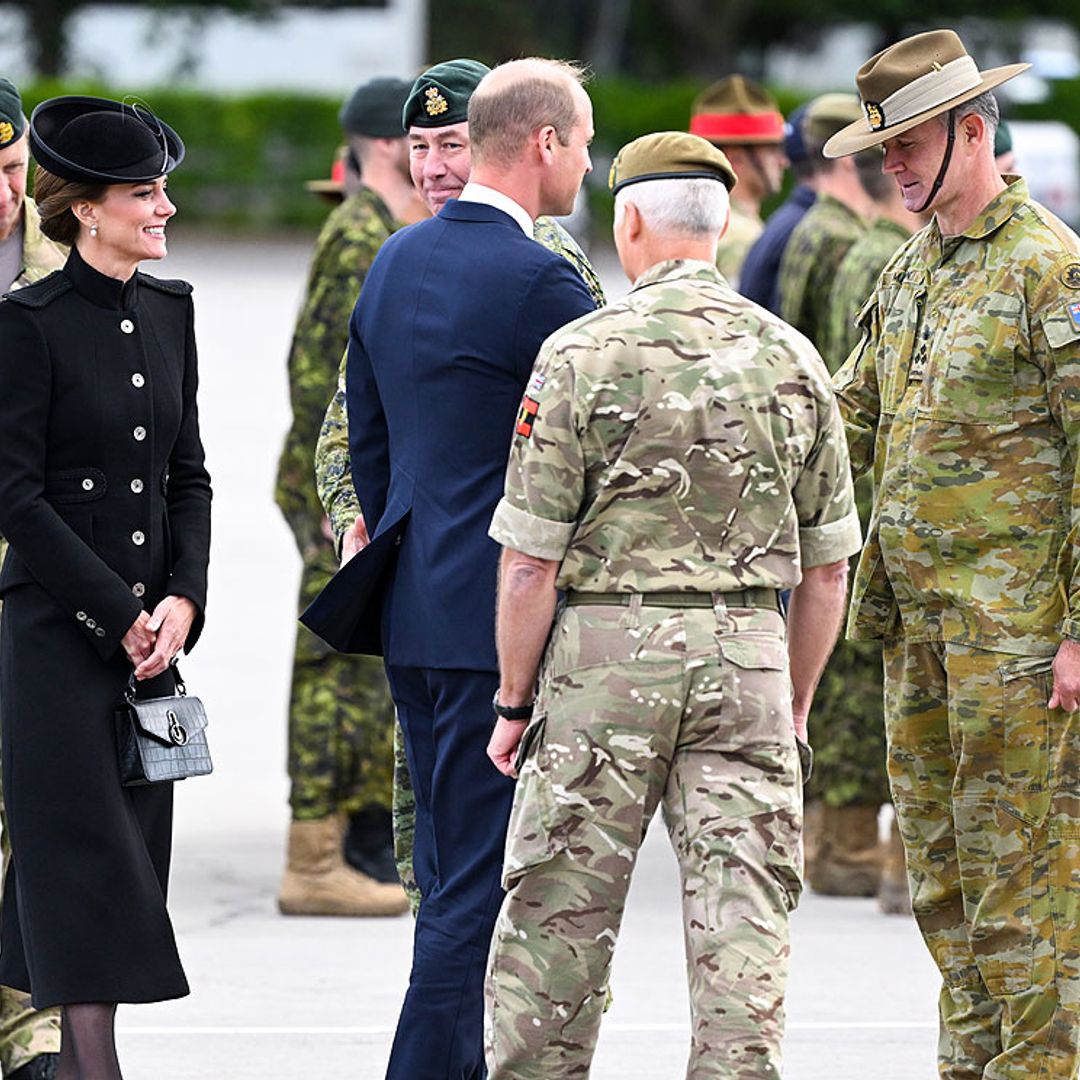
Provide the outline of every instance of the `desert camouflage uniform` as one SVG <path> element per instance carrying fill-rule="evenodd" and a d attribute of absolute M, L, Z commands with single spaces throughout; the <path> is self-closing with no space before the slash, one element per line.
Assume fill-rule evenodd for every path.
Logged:
<path fill-rule="evenodd" d="M 810 338 L 821 354 L 831 372 L 835 372 L 846 357 L 831 355 L 828 336 L 831 312 L 831 291 L 837 271 L 848 250 L 864 233 L 866 226 L 859 216 L 832 195 L 820 194 L 795 228 L 782 257 L 778 284 L 782 318 Z"/>
<path fill-rule="evenodd" d="M 1074 1078 L 1080 1061 L 1080 715 L 1048 708 L 1052 661 L 1063 636 L 1080 636 L 1080 240 L 1029 197 L 1025 182 L 1014 179 L 961 236 L 942 238 L 936 219 L 908 242 L 886 268 L 860 318 L 865 337 L 836 379 L 855 470 L 874 469 L 875 500 L 872 527 L 854 585 L 848 631 L 854 638 L 884 638 L 889 778 L 906 848 L 913 907 L 928 947 L 941 973 L 939 1069 L 946 1080 Z"/>
<path fill-rule="evenodd" d="M 0 987 L 0 1075 L 9 1075 L 43 1053 L 58 1053 L 60 1048 L 60 1011 L 56 1008 L 39 1011 L 32 1009 L 29 994 L 6 987 Z M 67 250 L 41 233 L 38 211 L 30 197 L 24 200 L 23 266 L 20 274 L 10 286 L 11 291 L 31 284 L 63 266 L 67 257 Z M 10 854 L 2 797 L 0 790 L 0 849 L 2 853 L 2 870 L 5 875 Z M 6 555 L 7 542 L 0 536 L 0 564 Z"/>
<path fill-rule="evenodd" d="M 788 914 L 800 896 L 801 788 L 783 624 L 776 591 L 798 584 L 800 568 L 844 559 L 861 545 L 843 431 L 825 368 L 811 346 L 777 319 L 738 295 L 706 263 L 679 260 L 659 263 L 640 277 L 627 300 L 572 323 L 545 342 L 523 404 L 529 435 L 519 426 L 491 536 L 507 547 L 560 563 L 556 586 L 569 592 L 544 658 L 534 719 L 525 733 L 504 865 L 505 900 L 493 939 L 487 982 L 486 1046 L 490 1080 L 536 1080 L 588 1074 L 632 866 L 658 803 L 680 862 L 692 1017 L 691 1078 L 778 1078 L 788 951 Z"/>
<path fill-rule="evenodd" d="M 339 546 L 343 534 L 362 512 L 352 481 L 345 390 L 346 355 L 341 356 L 336 389 L 326 410 L 315 451 L 315 470 L 317 493 Z M 412 869 L 412 854 L 415 817 L 415 804 L 400 727 L 395 724 L 393 743 L 394 755 L 393 785 L 394 845 L 398 871 L 415 911 L 420 899 Z M 598 306 L 604 303 L 603 289 L 596 273 L 585 254 L 571 235 L 552 218 L 538 218 L 534 226 L 534 238 L 545 247 L 565 257 L 581 275 Z"/>
<path fill-rule="evenodd" d="M 733 288 L 738 289 L 741 270 L 743 264 L 750 249 L 764 229 L 764 223 L 759 214 L 746 208 L 744 204 L 733 200 L 730 204 L 730 215 L 728 227 L 718 244 L 716 264 L 718 269 Z"/>
<path fill-rule="evenodd" d="M 318 238 L 311 265 L 305 300 L 297 322 L 288 363 L 293 420 L 280 459 L 275 497 L 293 533 L 302 557 L 299 610 L 311 602 L 338 568 L 335 545 L 323 532 L 324 516 L 314 484 L 314 451 L 327 398 L 333 393 L 337 371 L 347 343 L 349 318 L 366 273 L 383 242 L 398 226 L 380 198 L 366 187 L 347 199 L 330 214 Z M 340 811 L 351 812 L 373 804 L 390 809 L 394 712 L 382 665 L 378 658 L 338 655 L 301 625 L 297 633 L 290 705 L 289 766 L 293 820 L 320 819 Z"/>

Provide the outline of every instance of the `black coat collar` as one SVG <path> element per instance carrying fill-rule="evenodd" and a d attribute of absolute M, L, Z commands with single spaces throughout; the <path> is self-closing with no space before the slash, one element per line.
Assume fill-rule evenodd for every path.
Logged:
<path fill-rule="evenodd" d="M 78 247 L 73 245 L 64 269 L 77 292 L 96 306 L 119 311 L 131 310 L 136 306 L 138 297 L 138 272 L 134 273 L 127 282 L 122 282 L 99 272 L 86 263 L 79 253 Z"/>

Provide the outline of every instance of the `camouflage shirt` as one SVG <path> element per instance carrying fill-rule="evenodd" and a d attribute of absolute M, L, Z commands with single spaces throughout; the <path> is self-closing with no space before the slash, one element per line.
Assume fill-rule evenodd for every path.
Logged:
<path fill-rule="evenodd" d="M 881 275 L 876 291 L 859 316 L 865 335 L 835 379 L 855 471 L 874 470 L 875 498 L 870 534 L 856 577 L 847 632 L 854 638 L 903 636 L 911 641 L 940 640 L 1024 655 L 1054 652 L 1061 635 L 1080 636 L 1080 239 L 1031 199 L 1024 181 L 1012 177 L 1008 188 L 990 203 L 962 235 L 943 238 L 935 219 L 903 246 Z"/>
<path fill-rule="evenodd" d="M 325 412 L 315 451 L 315 473 L 318 496 L 331 524 L 336 541 L 339 545 L 343 534 L 361 513 L 359 501 L 352 483 L 349 449 L 345 388 L 346 355 L 341 355 L 336 389 Z M 548 249 L 565 257 L 580 274 L 598 306 L 604 303 L 603 289 L 596 273 L 585 254 L 569 232 L 553 219 L 541 217 L 534 224 L 534 239 Z M 348 331 L 347 314 L 343 326 L 346 340 Z"/>
<path fill-rule="evenodd" d="M 291 528 L 302 555 L 310 556 L 327 542 L 322 532 L 323 511 L 314 482 L 314 453 L 328 398 L 333 394 L 338 372 L 347 344 L 349 318 L 367 272 L 382 244 L 399 226 L 377 193 L 364 187 L 332 210 L 319 235 L 311 263 L 305 299 L 297 323 L 288 360 L 289 381 L 293 418 L 280 459 L 275 497 Z M 344 463 L 336 459 L 326 464 L 327 471 L 348 469 L 347 455 Z"/>
<path fill-rule="evenodd" d="M 820 194 L 794 229 L 782 258 L 779 277 L 780 313 L 782 318 L 805 334 L 817 347 L 830 370 L 834 372 L 844 358 L 829 356 L 826 336 L 829 328 L 832 285 L 840 264 L 851 246 L 866 230 L 861 218 L 837 199 L 827 194 Z"/>
<path fill-rule="evenodd" d="M 884 218 L 878 218 L 855 242 L 844 257 L 839 267 L 832 287 L 829 328 L 825 357 L 832 358 L 833 372 L 849 356 L 858 343 L 860 334 L 856 319 L 859 312 L 871 295 L 882 270 L 910 234 L 902 225 Z"/>
<path fill-rule="evenodd" d="M 728 225 L 718 244 L 716 265 L 718 269 L 733 288 L 738 289 L 742 266 L 750 249 L 765 228 L 759 213 L 734 200 L 730 204 L 730 217 Z"/>
<path fill-rule="evenodd" d="M 858 550 L 861 542 L 842 423 L 826 371 L 812 346 L 773 315 L 734 292 L 713 267 L 695 260 L 659 262 L 640 277 L 625 300 L 570 323 L 545 341 L 526 392 L 508 466 L 505 493 L 494 515 L 489 535 L 503 545 L 539 558 L 561 562 L 557 587 L 588 592 L 653 591 L 726 591 L 755 586 L 789 588 L 800 581 L 801 568 L 841 560 Z"/>

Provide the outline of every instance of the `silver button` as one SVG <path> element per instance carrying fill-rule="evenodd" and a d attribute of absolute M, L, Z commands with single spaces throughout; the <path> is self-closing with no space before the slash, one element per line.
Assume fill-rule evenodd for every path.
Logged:
<path fill-rule="evenodd" d="M 143 441 L 146 437 L 146 428 L 140 425 L 134 428 L 133 435 L 136 441 Z"/>
<path fill-rule="evenodd" d="M 94 481 L 90 478 L 84 478 L 82 481 L 82 487 L 85 491 L 89 491 L 93 490 L 94 486 Z"/>
<path fill-rule="evenodd" d="M 142 480 L 137 477 L 130 482 L 130 487 L 133 493 L 140 494 L 144 489 L 144 484 Z"/>
<path fill-rule="evenodd" d="M 95 635 L 100 638 L 105 636 L 106 632 L 103 628 L 97 627 L 95 631 Z"/>
<path fill-rule="evenodd" d="M 131 377 L 132 384 L 137 388 L 142 388 L 145 383 L 145 377 L 140 373 L 136 372 Z"/>
<path fill-rule="evenodd" d="M 146 589 L 144 583 L 140 582 L 136 582 L 132 587 L 132 592 L 135 597 L 141 598 L 145 593 Z"/>
<path fill-rule="evenodd" d="M 75 614 L 78 621 L 85 621 L 87 618 L 87 614 L 83 611 L 79 611 Z"/>
<path fill-rule="evenodd" d="M 97 626 L 96 621 L 92 618 L 86 618 L 86 628 L 93 630 Z"/>
<path fill-rule="evenodd" d="M 129 319 L 123 319 L 120 324 L 120 328 L 124 334 L 129 334 L 133 333 L 135 328 L 133 322 Z"/>
<path fill-rule="evenodd" d="M 132 541 L 135 545 L 140 546 L 145 543 L 145 536 L 142 531 L 136 530 L 131 537 Z"/>

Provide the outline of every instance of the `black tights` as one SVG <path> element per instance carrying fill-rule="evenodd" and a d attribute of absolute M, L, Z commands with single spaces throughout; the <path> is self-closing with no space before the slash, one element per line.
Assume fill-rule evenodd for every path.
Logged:
<path fill-rule="evenodd" d="M 122 1080 L 115 1044 L 114 1023 L 117 1005 L 113 1003 L 83 1003 L 64 1005 L 62 1011 L 61 1049 L 57 1067 L 56 1080 Z"/>

